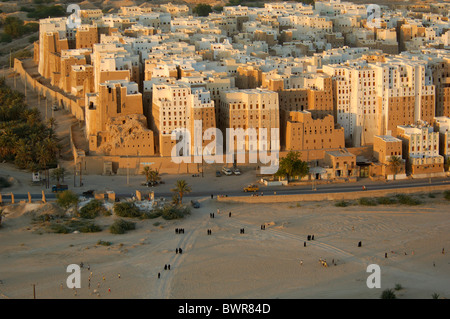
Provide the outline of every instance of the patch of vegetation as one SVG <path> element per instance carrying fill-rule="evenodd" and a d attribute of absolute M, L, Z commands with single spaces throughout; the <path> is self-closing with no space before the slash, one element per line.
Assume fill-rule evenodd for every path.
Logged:
<path fill-rule="evenodd" d="M 133 203 L 129 202 L 122 202 L 120 203 L 115 203 L 114 206 L 114 212 L 117 216 L 121 217 L 138 218 L 143 216 L 143 212 Z"/>
<path fill-rule="evenodd" d="M 69 190 L 67 190 L 57 194 L 57 204 L 63 208 L 66 209 L 74 205 L 77 205 L 79 200 L 77 195 L 71 191 Z"/>
<path fill-rule="evenodd" d="M 436 293 L 433 293 L 432 295 L 432 299 L 439 299 L 440 295 Z"/>
<path fill-rule="evenodd" d="M 396 196 L 399 204 L 408 205 L 410 206 L 419 205 L 422 203 L 420 200 L 407 195 L 401 194 L 397 195 Z"/>
<path fill-rule="evenodd" d="M 397 202 L 394 198 L 388 197 L 378 197 L 380 198 L 376 198 L 377 203 L 381 205 L 391 205 L 397 203 Z"/>
<path fill-rule="evenodd" d="M 383 291 L 380 298 L 383 299 L 396 299 L 396 297 L 395 293 L 393 289 L 387 289 Z"/>
<path fill-rule="evenodd" d="M 359 205 L 368 206 L 376 206 L 377 204 L 377 203 L 374 199 L 370 198 L 363 197 L 358 200 Z"/>
<path fill-rule="evenodd" d="M 153 226 L 157 227 L 158 226 L 162 224 L 160 222 L 156 222 L 152 224 L 154 225 Z"/>
<path fill-rule="evenodd" d="M 345 207 L 349 206 L 349 203 L 343 200 L 336 202 L 335 205 L 337 207 Z"/>
<path fill-rule="evenodd" d="M 66 11 L 63 7 L 59 5 L 55 5 L 49 6 L 40 5 L 33 11 L 28 13 L 27 16 L 29 18 L 33 18 L 37 20 L 46 18 L 51 17 L 61 17 L 66 16 Z"/>
<path fill-rule="evenodd" d="M 153 213 L 158 215 L 162 217 L 162 218 L 166 220 L 181 219 L 185 217 L 186 215 L 190 214 L 190 208 L 188 207 L 184 207 L 176 205 L 167 205 L 163 207 L 155 209 Z"/>
<path fill-rule="evenodd" d="M 0 189 L 10 187 L 11 185 L 11 184 L 6 178 L 2 177 L 0 177 Z"/>
<path fill-rule="evenodd" d="M 34 171 L 47 169 L 56 166 L 59 152 L 61 147 L 58 142 L 53 127 L 42 122 L 39 110 L 37 108 L 27 109 L 24 100 L 24 95 L 16 91 L 12 90 L 5 84 L 4 80 L 0 79 L 0 161 L 6 161 L 14 163 L 19 169 L 27 169 Z"/>
<path fill-rule="evenodd" d="M 444 197 L 446 200 L 450 200 L 450 190 L 446 190 L 448 191 L 444 191 Z"/>
<path fill-rule="evenodd" d="M 130 230 L 134 230 L 135 228 L 135 223 L 133 222 L 126 221 L 122 219 L 118 219 L 111 225 L 109 229 L 112 234 L 123 234 L 128 231 Z"/>
<path fill-rule="evenodd" d="M 193 9 L 192 12 L 197 15 L 202 17 L 206 17 L 213 11 L 211 6 L 207 4 L 205 4 L 199 3 L 201 4 L 197 4 Z"/>
<path fill-rule="evenodd" d="M 112 245 L 112 242 L 105 241 L 101 240 L 100 239 L 97 243 L 97 245 L 110 246 Z"/>
<path fill-rule="evenodd" d="M 80 209 L 79 214 L 78 212 L 79 217 L 89 219 L 93 219 L 100 215 L 104 216 L 108 216 L 112 214 L 103 206 L 103 204 L 99 200 L 93 199 L 95 200 L 92 200 Z"/>
<path fill-rule="evenodd" d="M 402 285 L 400 284 L 396 284 L 394 288 L 396 291 L 399 291 L 403 289 Z"/>
<path fill-rule="evenodd" d="M 67 220 L 61 223 L 60 221 L 49 223 L 48 230 L 55 233 L 65 233 L 63 234 L 71 233 L 75 231 L 78 231 L 82 233 L 86 233 L 99 232 L 103 229 L 99 226 L 90 221 L 83 220 L 79 220 L 71 219 L 72 220 Z"/>

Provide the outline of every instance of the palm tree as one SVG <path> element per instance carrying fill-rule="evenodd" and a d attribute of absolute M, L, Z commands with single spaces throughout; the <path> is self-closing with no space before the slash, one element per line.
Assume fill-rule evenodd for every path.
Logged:
<path fill-rule="evenodd" d="M 389 162 L 388 166 L 392 172 L 395 180 L 395 178 L 396 174 L 400 172 L 400 169 L 403 163 L 403 161 L 401 157 L 399 156 L 394 156 L 391 156 L 388 161 Z"/>
<path fill-rule="evenodd" d="M 150 175 L 150 179 L 152 182 L 156 182 L 160 180 L 161 180 L 161 178 L 159 174 L 159 171 L 155 169 L 156 170 L 151 170 Z"/>
<path fill-rule="evenodd" d="M 151 171 L 152 171 L 150 167 L 149 166 L 145 166 L 142 171 L 141 173 L 145 175 L 147 183 L 149 180 L 150 182 L 151 175 Z"/>
<path fill-rule="evenodd" d="M 180 200 L 180 204 L 182 204 L 183 195 L 191 192 L 191 187 L 187 184 L 185 180 L 177 180 L 175 187 L 176 188 L 171 189 L 171 191 L 176 192 L 178 195 Z"/>

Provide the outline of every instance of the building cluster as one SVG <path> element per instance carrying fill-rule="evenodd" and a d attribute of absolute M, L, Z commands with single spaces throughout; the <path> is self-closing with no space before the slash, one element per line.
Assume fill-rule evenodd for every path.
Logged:
<path fill-rule="evenodd" d="M 191 140 L 187 142 L 192 154 L 198 151 L 193 140 L 196 129 L 203 135 L 209 128 L 260 129 L 280 128 L 280 151 L 296 150 L 306 154 L 303 158 L 314 163 L 315 178 L 355 178 L 360 172 L 357 167 L 357 157 L 345 148 L 373 147 L 373 159 L 369 171 L 370 176 L 405 177 L 407 172 L 417 177 L 443 175 L 445 161 L 450 155 L 450 40 L 449 3 L 414 7 L 408 10 L 379 7 L 379 19 L 372 20 L 365 5 L 329 0 L 316 2 L 314 6 L 293 2 L 266 3 L 263 8 L 227 6 L 219 13 L 212 13 L 207 17 L 192 16 L 189 6 L 170 4 L 121 8 L 117 14 L 103 14 L 101 10 L 80 10 L 80 20 L 75 25 L 66 18 L 41 19 L 39 39 L 35 44 L 34 58 L 41 76 L 51 80 L 51 85 L 67 93 L 84 108 L 85 131 L 89 146 L 89 154 L 129 156 L 169 156 L 177 141 L 172 139 L 172 132 L 184 129 L 191 131 Z M 403 159 L 400 169 L 393 170 L 391 163 L 393 155 Z M 244 151 L 252 151 L 255 144 L 248 141 L 242 147 Z"/>

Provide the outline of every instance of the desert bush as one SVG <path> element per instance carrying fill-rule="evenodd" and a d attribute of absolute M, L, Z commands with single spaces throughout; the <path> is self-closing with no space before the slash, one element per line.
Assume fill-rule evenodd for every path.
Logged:
<path fill-rule="evenodd" d="M 431 193 L 429 193 L 428 196 L 430 198 L 435 198 L 436 197 L 435 194 Z"/>
<path fill-rule="evenodd" d="M 51 232 L 56 233 L 71 233 L 75 231 L 78 231 L 82 233 L 100 232 L 103 229 L 99 226 L 90 221 L 80 220 L 68 220 L 63 222 L 57 221 L 50 223 L 47 229 Z"/>
<path fill-rule="evenodd" d="M 394 288 L 396 291 L 399 291 L 403 289 L 403 286 L 400 284 L 396 284 Z"/>
<path fill-rule="evenodd" d="M 343 200 L 336 202 L 335 205 L 337 207 L 345 207 L 349 206 L 349 203 Z"/>
<path fill-rule="evenodd" d="M 140 210 L 134 203 L 127 202 L 123 202 L 121 203 L 116 203 L 114 206 L 114 212 L 117 216 L 122 217 L 128 217 L 133 218 L 142 217 L 143 213 Z"/>
<path fill-rule="evenodd" d="M 103 205 L 99 200 L 94 199 L 81 208 L 79 212 L 79 217 L 89 219 L 93 219 L 98 216 L 101 215 L 108 216 L 109 212 Z"/>
<path fill-rule="evenodd" d="M 113 244 L 112 243 L 107 241 L 99 240 L 97 243 L 97 245 L 109 246 Z"/>
<path fill-rule="evenodd" d="M 414 205 L 418 205 L 422 203 L 420 200 L 407 195 L 401 194 L 396 196 L 400 204 L 413 206 Z"/>
<path fill-rule="evenodd" d="M 113 234 L 124 234 L 126 231 L 135 229 L 135 223 L 126 221 L 122 219 L 117 219 L 110 227 L 110 232 Z"/>
<path fill-rule="evenodd" d="M 358 201 L 359 205 L 368 206 L 375 206 L 377 205 L 376 201 L 370 198 L 369 198 L 363 197 L 365 198 L 360 198 Z"/>
<path fill-rule="evenodd" d="M 387 197 L 380 197 L 376 199 L 377 203 L 381 205 L 389 205 L 397 203 L 395 202 L 397 201 L 393 198 Z"/>
<path fill-rule="evenodd" d="M 6 178 L 2 177 L 0 177 L 0 189 L 10 187 L 11 185 L 11 184 Z"/>
<path fill-rule="evenodd" d="M 57 223 L 53 223 L 49 226 L 49 230 L 52 232 L 57 233 L 61 233 L 66 234 L 70 232 L 70 229 L 66 226 L 62 224 Z"/>
<path fill-rule="evenodd" d="M 190 214 L 190 210 L 189 207 L 183 207 L 176 205 L 167 205 L 161 208 L 155 209 L 153 213 L 156 215 L 162 216 L 163 219 L 167 220 L 180 219 L 185 217 L 183 216 Z"/>
<path fill-rule="evenodd" d="M 446 200 L 450 200 L 450 191 L 448 190 L 444 192 L 444 197 Z"/>
<path fill-rule="evenodd" d="M 383 299 L 396 299 L 396 296 L 394 290 L 390 289 L 387 289 L 383 291 L 380 298 Z"/>
<path fill-rule="evenodd" d="M 62 208 L 67 209 L 73 205 L 77 205 L 78 203 L 78 195 L 69 190 L 67 190 L 60 193 L 58 193 L 57 196 L 57 204 L 62 207 Z"/>

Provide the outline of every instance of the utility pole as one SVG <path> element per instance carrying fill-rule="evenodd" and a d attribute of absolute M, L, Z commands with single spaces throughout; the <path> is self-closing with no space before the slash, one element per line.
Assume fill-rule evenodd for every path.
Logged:
<path fill-rule="evenodd" d="M 128 158 L 129 158 L 127 154 L 127 185 L 129 185 L 129 165 Z"/>
<path fill-rule="evenodd" d="M 36 293 L 35 288 L 35 284 L 33 284 L 33 299 L 36 299 Z"/>
<path fill-rule="evenodd" d="M 80 188 L 83 184 L 82 183 L 82 162 L 81 161 L 79 162 L 80 166 Z"/>
<path fill-rule="evenodd" d="M 76 187 L 76 165 L 77 165 L 75 162 L 74 169 L 74 187 Z"/>

